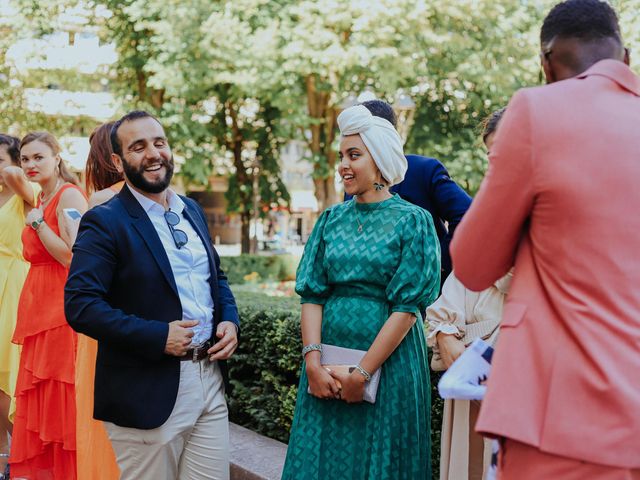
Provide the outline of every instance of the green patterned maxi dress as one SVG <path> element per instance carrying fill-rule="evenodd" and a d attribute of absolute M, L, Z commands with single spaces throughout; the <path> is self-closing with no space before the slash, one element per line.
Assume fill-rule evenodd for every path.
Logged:
<path fill-rule="evenodd" d="M 439 285 L 440 259 L 439 245 L 432 219 L 426 211 L 395 196 L 380 203 L 360 204 L 352 200 L 329 208 L 321 215 L 306 246 L 297 274 L 296 292 L 302 297 L 302 303 L 323 304 L 322 343 L 367 351 L 392 312 L 412 312 L 419 318 L 402 342 L 383 365 L 376 403 L 348 404 L 342 401 L 318 399 L 307 393 L 308 382 L 303 364 L 283 479 L 370 480 L 422 480 L 430 478 L 430 389 L 426 347 L 420 311 L 437 298 Z M 362 226 L 362 233 L 358 232 L 358 221 Z"/>

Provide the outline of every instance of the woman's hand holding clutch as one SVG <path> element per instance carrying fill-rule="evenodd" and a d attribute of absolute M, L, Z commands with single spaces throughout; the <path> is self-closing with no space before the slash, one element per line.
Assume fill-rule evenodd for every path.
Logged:
<path fill-rule="evenodd" d="M 328 399 L 339 398 L 340 391 L 340 387 L 336 381 L 326 369 L 319 364 L 313 364 L 307 363 L 306 370 L 309 386 L 310 393 L 314 396 L 319 398 Z"/>
<path fill-rule="evenodd" d="M 341 388 L 336 397 L 348 403 L 357 403 L 363 401 L 365 389 L 365 378 L 358 372 L 354 370 L 354 371 L 348 374 L 339 372 L 331 369 L 330 374 L 341 386 Z"/>

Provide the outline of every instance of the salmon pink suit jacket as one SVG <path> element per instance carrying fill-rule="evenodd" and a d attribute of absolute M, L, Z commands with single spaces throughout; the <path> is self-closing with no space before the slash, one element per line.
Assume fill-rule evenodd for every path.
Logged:
<path fill-rule="evenodd" d="M 560 456 L 616 467 L 640 468 L 640 80 L 622 61 L 602 60 L 577 77 L 544 86 L 521 90 L 513 97 L 500 124 L 490 156 L 489 169 L 478 194 L 456 232 L 451 248 L 455 274 L 468 288 L 478 291 L 486 289 L 515 265 L 514 280 L 506 302 L 491 375 L 476 430 L 482 433 L 509 438 Z"/>

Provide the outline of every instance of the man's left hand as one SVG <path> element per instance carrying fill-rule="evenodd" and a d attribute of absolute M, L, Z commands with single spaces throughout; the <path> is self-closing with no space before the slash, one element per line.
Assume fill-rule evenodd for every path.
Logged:
<path fill-rule="evenodd" d="M 216 332 L 216 336 L 219 340 L 208 351 L 210 361 L 223 360 L 230 358 L 237 348 L 238 343 L 236 326 L 233 322 L 227 321 L 223 321 L 218 324 Z"/>

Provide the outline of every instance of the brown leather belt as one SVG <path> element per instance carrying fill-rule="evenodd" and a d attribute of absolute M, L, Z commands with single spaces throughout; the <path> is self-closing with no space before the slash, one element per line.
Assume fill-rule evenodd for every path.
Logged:
<path fill-rule="evenodd" d="M 208 357 L 207 351 L 212 347 L 212 341 L 208 341 L 204 343 L 188 350 L 184 356 L 180 357 L 180 361 L 188 361 L 197 362 L 203 359 Z"/>

